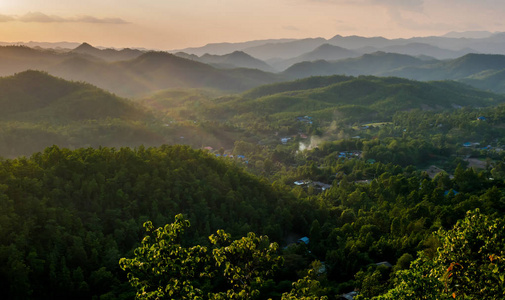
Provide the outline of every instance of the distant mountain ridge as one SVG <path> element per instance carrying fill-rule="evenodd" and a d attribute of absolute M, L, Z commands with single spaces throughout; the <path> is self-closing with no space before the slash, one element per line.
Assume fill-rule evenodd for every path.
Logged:
<path fill-rule="evenodd" d="M 146 52 L 138 50 L 126 48 L 120 50 L 112 49 L 99 49 L 94 47 L 87 43 L 83 43 L 76 48 L 69 52 L 72 53 L 76 53 L 88 55 L 92 56 L 108 61 L 117 61 L 133 59 Z"/>
<path fill-rule="evenodd" d="M 338 74 L 355 76 L 362 75 L 374 75 L 379 76 L 388 71 L 407 66 L 414 66 L 428 64 L 425 60 L 420 59 L 407 55 L 392 53 L 376 52 L 371 54 L 367 54 L 354 58 L 350 58 L 333 62 L 330 62 L 322 60 L 313 62 L 304 62 L 296 64 L 284 71 L 283 74 L 290 78 L 302 78 L 312 76 L 322 76 Z"/>
<path fill-rule="evenodd" d="M 242 51 L 262 60 L 268 61 L 274 59 L 291 59 L 311 51 L 324 44 L 328 44 L 352 50 L 371 48 L 372 52 L 378 50 L 387 52 L 388 49 L 403 46 L 403 50 L 402 54 L 417 56 L 415 47 L 411 52 L 404 46 L 415 44 L 423 44 L 432 46 L 432 56 L 439 59 L 454 58 L 471 52 L 493 54 L 505 54 L 505 44 L 504 33 L 489 33 L 485 32 L 477 33 L 467 32 L 469 33 L 449 34 L 447 36 L 415 37 L 407 39 L 389 39 L 382 37 L 373 37 L 345 36 L 337 35 L 329 39 L 319 38 L 311 38 L 291 40 L 257 41 L 252 45 L 245 43 L 239 43 L 235 44 L 231 43 L 219 44 L 211 44 L 198 48 L 189 48 L 177 50 L 191 54 L 197 54 L 201 53 L 218 54 L 229 53 L 238 50 Z M 435 52 L 435 48 L 439 48 Z"/>
<path fill-rule="evenodd" d="M 194 54 L 189 54 L 182 52 L 178 52 L 173 55 L 197 61 L 211 65 L 217 68 L 229 69 L 236 68 L 243 68 L 256 69 L 268 72 L 273 72 L 276 70 L 263 61 L 255 58 L 246 53 L 238 50 L 231 53 L 223 55 L 217 55 L 205 54 L 200 57 Z"/>
<path fill-rule="evenodd" d="M 357 76 L 362 75 L 393 76 L 419 80 L 457 80 L 496 92 L 503 92 L 505 85 L 499 72 L 504 69 L 505 55 L 469 53 L 453 59 L 446 58 L 472 50 L 468 47 L 458 52 L 415 41 L 415 39 L 401 40 L 402 45 L 382 47 L 392 41 L 383 38 L 345 37 L 337 36 L 331 40 L 348 43 L 353 49 L 333 45 L 321 38 L 290 41 L 277 41 L 257 46 L 258 42 L 241 44 L 258 50 L 270 47 L 270 54 L 281 53 L 301 54 L 293 58 L 287 59 L 280 58 L 263 61 L 244 51 L 237 51 L 222 55 L 205 54 L 200 57 L 189 53 L 148 52 L 132 49 L 100 49 L 84 43 L 69 51 L 46 49 L 35 49 L 24 46 L 0 46 L 0 75 L 10 75 L 30 69 L 41 70 L 69 80 L 85 81 L 124 97 L 136 97 L 171 88 L 210 88 L 233 92 L 241 92 L 260 85 L 312 76 L 345 75 Z M 487 38 L 454 40 L 477 41 L 490 44 L 491 39 L 503 39 L 505 35 L 499 33 Z M 365 45 L 370 42 L 389 50 L 369 52 L 380 48 Z M 441 41 L 448 39 L 438 37 L 418 39 Z M 304 51 L 324 42 L 310 51 Z M 443 60 L 432 57 L 444 57 Z M 414 55 L 399 53 L 414 53 Z"/>
<path fill-rule="evenodd" d="M 136 50 L 103 50 L 97 49 L 87 44 L 82 44 L 76 51 L 60 52 L 49 50 L 34 49 L 23 46 L 8 46 L 0 47 L 0 76 L 7 76 L 30 69 L 41 70 L 68 80 L 83 81 L 93 84 L 99 87 L 126 97 L 132 97 L 146 94 L 169 88 L 200 88 L 204 87 L 220 89 L 230 91 L 243 91 L 256 86 L 281 80 L 279 75 L 258 70 L 242 68 L 222 70 L 200 62 L 176 56 L 166 52 L 150 52 L 140 53 Z M 121 55 L 129 56 L 133 53 L 136 57 L 132 59 L 120 59 Z"/>

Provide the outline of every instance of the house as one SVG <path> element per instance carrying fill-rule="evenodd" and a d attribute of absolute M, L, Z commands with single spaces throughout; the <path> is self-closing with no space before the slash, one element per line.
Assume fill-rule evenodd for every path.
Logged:
<path fill-rule="evenodd" d="M 358 295 L 358 292 L 354 291 L 352 291 L 352 292 L 340 295 L 337 299 L 342 300 L 351 300 Z"/>
<path fill-rule="evenodd" d="M 444 191 L 444 196 L 445 196 L 449 195 L 451 191 L 452 191 L 454 195 L 458 195 L 456 194 L 460 193 L 455 190 L 451 189 L 452 190 L 448 190 Z"/>
<path fill-rule="evenodd" d="M 385 266 L 389 268 L 392 268 L 393 266 L 392 264 L 387 261 L 383 261 L 383 262 L 376 263 L 377 266 Z"/>
<path fill-rule="evenodd" d="M 331 185 L 330 184 L 326 184 L 322 182 L 316 181 L 315 182 L 314 180 L 313 185 L 318 187 L 322 189 L 324 192 L 327 189 L 331 188 Z"/>
<path fill-rule="evenodd" d="M 294 184 L 299 186 L 304 185 L 309 183 L 310 182 L 306 181 L 298 180 L 300 181 L 295 181 Z"/>
<path fill-rule="evenodd" d="M 307 237 L 303 237 L 301 238 L 296 242 L 299 244 L 303 243 L 305 244 L 309 244 L 309 238 Z"/>
<path fill-rule="evenodd" d="M 476 119 L 479 121 L 486 121 L 486 117 L 482 116 L 480 116 Z"/>

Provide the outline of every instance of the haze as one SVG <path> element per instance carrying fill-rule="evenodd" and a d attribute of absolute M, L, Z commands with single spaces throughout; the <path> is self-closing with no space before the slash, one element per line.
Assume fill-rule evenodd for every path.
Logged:
<path fill-rule="evenodd" d="M 272 38 L 295 38 L 318 37 L 330 38 L 335 35 L 383 36 L 389 38 L 418 36 L 441 35 L 451 31 L 504 31 L 505 2 L 496 0 L 471 1 L 467 0 L 360 0 L 356 1 L 342 0 L 208 0 L 154 0 L 146 1 L 130 0 L 116 1 L 108 0 L 68 1 L 50 0 L 43 1 L 25 0 L 0 0 L 0 41 L 9 42 L 45 41 L 50 42 L 68 41 L 83 42 L 110 47 L 141 47 L 165 50 L 198 46 L 214 42 L 236 42 Z"/>

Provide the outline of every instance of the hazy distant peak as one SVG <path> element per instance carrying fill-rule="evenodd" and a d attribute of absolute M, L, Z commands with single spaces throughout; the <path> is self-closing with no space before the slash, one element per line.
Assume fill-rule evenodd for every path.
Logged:
<path fill-rule="evenodd" d="M 78 51 L 95 50 L 100 50 L 87 43 L 88 42 L 84 42 L 81 44 L 72 51 Z"/>
<path fill-rule="evenodd" d="M 147 59 L 152 59 L 169 58 L 173 58 L 178 57 L 173 54 L 167 53 L 169 52 L 159 51 L 149 51 L 145 53 L 144 53 L 137 58 L 138 60 Z M 179 57 L 179 58 L 184 59 L 186 58 Z"/>
<path fill-rule="evenodd" d="M 251 56 L 246 53 L 242 51 L 238 50 L 237 50 L 231 53 L 230 54 L 230 55 L 239 56 Z"/>
<path fill-rule="evenodd" d="M 486 38 L 491 37 L 494 33 L 487 31 L 466 31 L 460 32 L 452 31 L 448 33 L 442 36 L 442 37 L 455 38 L 472 38 L 470 39 Z"/>
<path fill-rule="evenodd" d="M 314 49 L 317 50 L 330 50 L 343 49 L 348 50 L 344 48 L 339 46 L 330 44 L 329 43 L 325 43 Z"/>

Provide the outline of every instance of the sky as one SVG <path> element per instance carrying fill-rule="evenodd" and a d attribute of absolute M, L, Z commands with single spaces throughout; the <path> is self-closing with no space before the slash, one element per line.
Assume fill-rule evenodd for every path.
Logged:
<path fill-rule="evenodd" d="M 0 42 L 26 42 L 30 41 L 45 42 L 87 42 L 95 46 L 116 47 L 140 47 L 152 49 L 168 50 L 202 46 L 208 43 L 233 42 L 278 38 L 330 38 L 336 35 L 382 36 L 389 38 L 441 35 L 453 31 L 483 31 L 500 32 L 505 31 L 505 1 L 499 0 L 271 0 L 0 0 Z"/>

